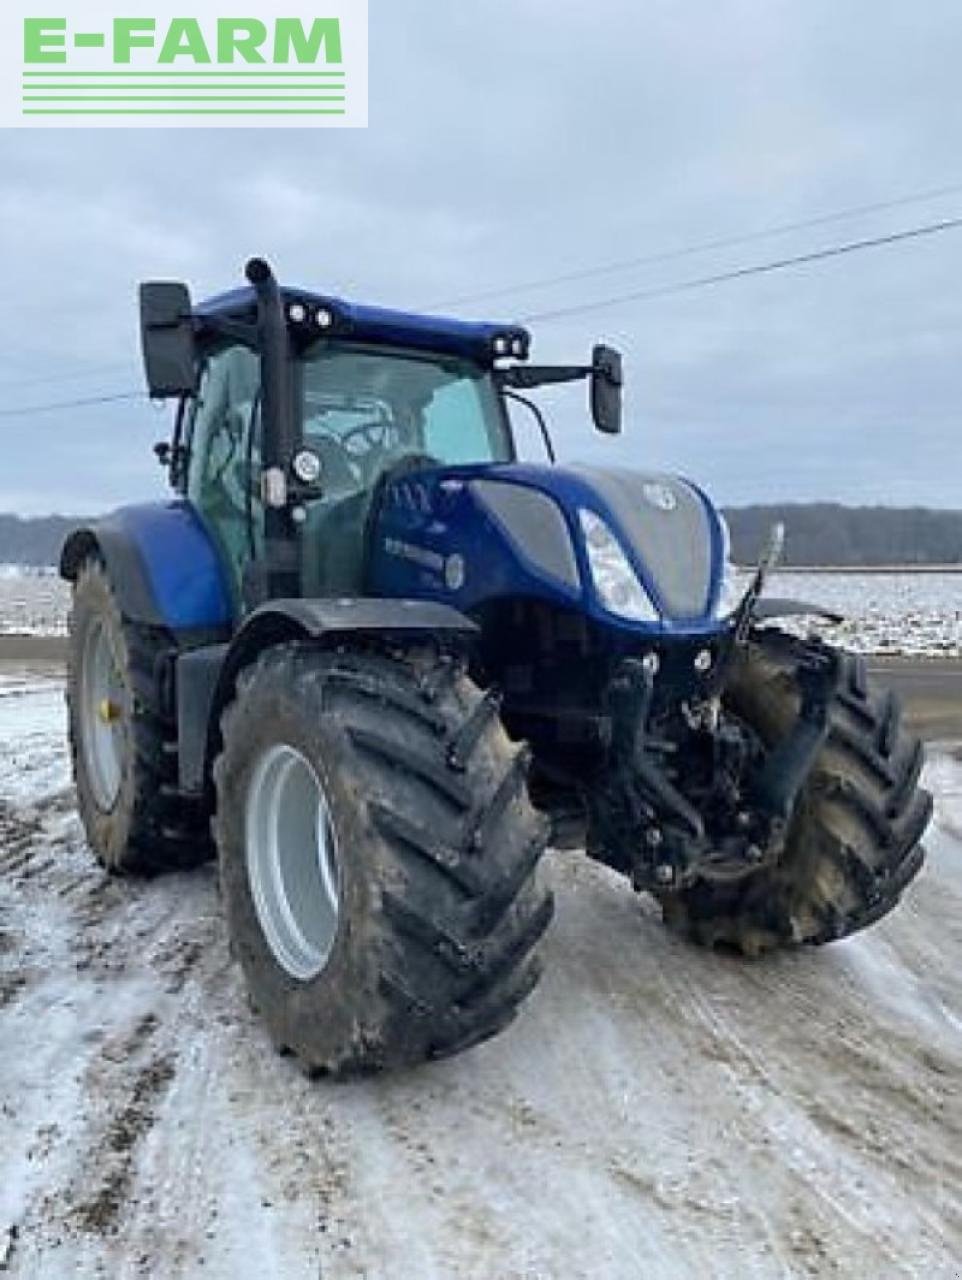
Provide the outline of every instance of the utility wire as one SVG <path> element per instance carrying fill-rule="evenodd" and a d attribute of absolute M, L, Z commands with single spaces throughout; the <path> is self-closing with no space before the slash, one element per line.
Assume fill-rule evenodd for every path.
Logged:
<path fill-rule="evenodd" d="M 99 405 L 123 401 L 146 399 L 145 393 L 140 391 L 130 391 L 80 399 L 28 406 L 22 408 L 0 409 L 0 417 L 15 417 L 26 416 L 58 410 Z"/>
<path fill-rule="evenodd" d="M 522 316 L 522 323 L 545 322 L 632 302 L 673 295 L 847 255 L 866 250 L 905 242 L 962 227 L 962 216 L 882 235 L 839 244 L 800 254 L 650 289 L 634 291 L 571 306 Z M 87 398 L 0 410 L 0 417 L 18 417 L 58 410 L 148 398 L 143 391 L 128 391 Z"/>
<path fill-rule="evenodd" d="M 574 315 L 578 315 L 630 302 L 641 301 L 691 291 L 757 275 L 768 274 L 794 267 L 936 234 L 962 227 L 962 217 L 959 217 L 883 235 L 849 242 L 779 259 L 650 289 L 633 291 L 579 304 L 521 316 L 521 323 L 544 322 Z"/>
<path fill-rule="evenodd" d="M 813 217 L 774 225 L 757 231 L 707 239 L 678 248 L 612 262 L 571 272 L 445 299 L 426 306 L 426 310 L 449 308 L 585 280 L 646 266 L 682 259 L 712 250 L 737 246 L 764 239 L 938 198 L 962 193 L 962 184 L 954 184 L 906 196 L 855 206 Z"/>

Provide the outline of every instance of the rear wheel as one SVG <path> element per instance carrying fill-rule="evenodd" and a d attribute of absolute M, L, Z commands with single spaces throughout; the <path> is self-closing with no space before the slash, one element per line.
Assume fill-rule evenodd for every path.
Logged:
<path fill-rule="evenodd" d="M 196 864 L 210 857 L 210 844 L 196 816 L 187 812 L 177 796 L 176 728 L 159 704 L 157 667 L 173 640 L 163 629 L 130 624 L 122 616 L 102 562 L 89 558 L 79 569 L 74 588 L 69 637 L 67 695 L 70 743 L 79 810 L 90 847 L 103 866 L 114 873 L 149 873 Z"/>
<path fill-rule="evenodd" d="M 252 998 L 277 1046 L 294 1051 L 310 1070 L 351 1074 L 458 1052 L 496 1033 L 509 1022 L 540 976 L 533 948 L 550 920 L 553 902 L 536 875 L 546 840 L 545 822 L 534 813 L 526 794 L 527 751 L 509 743 L 498 718 L 496 701 L 483 695 L 454 661 L 430 655 L 395 657 L 366 653 L 326 653 L 289 646 L 268 651 L 241 678 L 238 694 L 223 718 L 223 751 L 215 767 L 217 799 L 216 833 L 231 941 L 246 973 Z"/>
<path fill-rule="evenodd" d="M 921 867 L 925 856 L 920 842 L 932 814 L 932 799 L 918 784 L 923 761 L 923 745 L 902 727 L 896 697 L 872 688 L 861 657 L 840 653 L 841 675 L 830 711 L 829 736 L 798 799 L 786 843 L 778 862 L 734 884 L 722 885 L 700 880 L 684 892 L 660 895 L 666 921 L 683 929 L 697 942 L 731 947 L 755 955 L 783 944 L 824 944 L 864 929 L 891 911 Z M 726 694 L 726 706 L 771 746 L 791 728 L 799 705 L 797 669 L 805 653 L 805 642 L 776 631 L 758 631 L 733 673 Z"/>

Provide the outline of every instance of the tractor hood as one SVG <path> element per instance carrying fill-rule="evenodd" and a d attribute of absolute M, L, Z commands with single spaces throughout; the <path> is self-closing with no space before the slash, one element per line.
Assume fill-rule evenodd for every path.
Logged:
<path fill-rule="evenodd" d="M 714 618 L 727 552 L 723 521 L 706 496 L 687 480 L 661 474 L 577 465 L 559 467 L 505 464 L 431 469 L 405 475 L 390 482 L 372 522 L 371 585 L 376 594 L 439 598 L 468 613 L 497 597 L 524 596 L 545 598 L 583 610 L 605 623 L 651 630 L 714 630 L 724 625 Z M 611 547 L 626 560 L 652 606 L 650 618 L 627 617 L 607 607 L 597 588 L 587 545 L 586 517 L 596 532 L 601 521 Z"/>

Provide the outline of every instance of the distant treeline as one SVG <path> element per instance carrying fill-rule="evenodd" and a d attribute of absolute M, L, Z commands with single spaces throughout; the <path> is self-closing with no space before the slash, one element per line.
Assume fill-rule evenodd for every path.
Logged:
<path fill-rule="evenodd" d="M 794 566 L 856 566 L 962 564 L 962 511 L 942 511 L 919 508 L 855 507 L 821 503 L 756 506 L 727 510 L 736 562 L 753 564 L 775 521 L 786 525 L 784 564 Z"/>
<path fill-rule="evenodd" d="M 42 567 L 58 564 L 60 549 L 68 533 L 79 522 L 68 517 L 54 516 L 23 519 L 12 515 L 0 514 L 0 563 Z"/>
<path fill-rule="evenodd" d="M 778 506 L 754 506 L 726 510 L 732 532 L 735 559 L 741 563 L 754 563 L 775 521 L 784 522 L 787 532 L 784 563 L 794 566 L 821 565 L 850 566 L 962 564 L 962 511 L 938 511 L 921 508 L 847 507 L 835 504 L 790 504 Z M 25 519 L 0 513 L 0 562 L 43 567 L 56 564 L 63 539 L 76 520 L 59 516 Z"/>

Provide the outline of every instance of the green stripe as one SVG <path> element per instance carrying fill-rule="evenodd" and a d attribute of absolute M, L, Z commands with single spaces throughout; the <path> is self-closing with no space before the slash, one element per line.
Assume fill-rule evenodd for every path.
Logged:
<path fill-rule="evenodd" d="M 254 102 L 345 102 L 344 95 L 305 95 L 287 96 L 260 94 L 256 96 L 240 95 L 211 95 L 176 94 L 126 95 L 120 93 L 108 95 L 85 94 L 81 95 L 40 95 L 24 96 L 23 102 L 81 102 L 85 101 L 122 102 L 153 102 L 176 101 L 223 102 L 237 101 Z"/>
<path fill-rule="evenodd" d="M 25 108 L 21 114 L 26 115 L 164 115 L 315 115 L 328 116 L 347 115 L 345 109 L 271 109 L 255 110 L 233 109 L 178 109 L 174 108 L 154 109 L 140 109 L 134 108 L 118 110 L 106 109 L 47 109 Z"/>
<path fill-rule="evenodd" d="M 23 77 L 86 77 L 90 76 L 107 77 L 252 77 L 343 77 L 346 72 L 310 71 L 293 72 L 289 71 L 183 71 L 46 71 L 40 72 L 23 70 Z"/>

